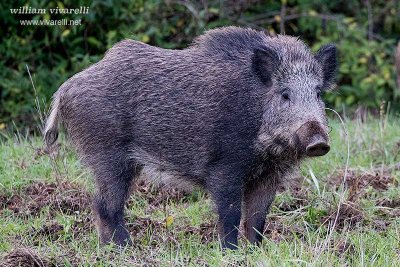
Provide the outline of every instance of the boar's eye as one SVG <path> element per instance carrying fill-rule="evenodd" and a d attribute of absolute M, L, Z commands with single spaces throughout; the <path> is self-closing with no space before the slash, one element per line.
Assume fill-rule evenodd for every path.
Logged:
<path fill-rule="evenodd" d="M 281 93 L 284 100 L 290 100 L 289 93 L 288 91 L 284 91 Z"/>

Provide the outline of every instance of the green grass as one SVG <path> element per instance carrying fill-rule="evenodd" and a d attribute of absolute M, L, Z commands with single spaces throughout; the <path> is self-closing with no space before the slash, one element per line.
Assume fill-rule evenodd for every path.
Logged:
<path fill-rule="evenodd" d="M 93 189 L 90 173 L 82 166 L 67 141 L 61 141 L 61 148 L 55 162 L 37 150 L 41 145 L 41 138 L 5 137 L 0 143 L 0 257 L 10 263 L 10 253 L 14 252 L 14 261 L 31 258 L 37 257 L 45 262 L 65 266 L 83 265 L 90 266 L 129 266 L 134 265 L 177 266 L 235 266 L 239 265 L 262 266 L 336 266 L 340 265 L 357 266 L 400 266 L 400 165 L 400 120 L 395 118 L 381 120 L 372 119 L 367 122 L 350 121 L 346 122 L 350 146 L 349 170 L 346 176 L 344 171 L 347 155 L 347 138 L 339 121 L 331 121 L 331 151 L 327 156 L 306 161 L 302 166 L 298 176 L 288 183 L 287 190 L 279 193 L 268 217 L 264 241 L 261 247 L 253 247 L 242 240 L 238 251 L 221 252 L 216 231 L 216 219 L 212 203 L 206 194 L 202 192 L 183 194 L 173 190 L 160 190 L 147 184 L 139 186 L 139 193 L 131 195 L 126 215 L 127 224 L 134 239 L 134 246 L 124 249 L 119 249 L 112 246 L 99 247 L 88 198 Z M 343 198 L 334 231 L 330 234 L 329 224 L 334 221 L 342 190 L 340 186 L 344 175 L 346 179 Z M 166 228 L 167 217 L 170 224 Z"/>

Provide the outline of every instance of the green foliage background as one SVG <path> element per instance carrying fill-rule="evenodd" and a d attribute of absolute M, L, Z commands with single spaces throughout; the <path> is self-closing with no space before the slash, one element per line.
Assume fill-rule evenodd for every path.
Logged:
<path fill-rule="evenodd" d="M 392 0 L 366 0 L 362 1 L 350 0 L 263 0 L 228 0 L 192 1 L 170 0 L 103 0 L 87 1 L 83 0 L 71 1 L 37 0 L 25 1 L 5 0 L 0 3 L 0 128 L 15 124 L 29 127 L 37 124 L 39 114 L 35 109 L 35 94 L 26 69 L 28 65 L 36 88 L 40 106 L 44 109 L 48 108 L 51 96 L 66 79 L 87 66 L 99 60 L 107 49 L 120 40 L 129 38 L 166 48 L 184 48 L 194 37 L 208 29 L 228 25 L 236 25 L 265 30 L 272 33 L 279 33 L 283 31 L 287 34 L 298 36 L 307 42 L 315 52 L 321 45 L 331 42 L 337 43 L 340 53 L 339 87 L 337 91 L 325 95 L 328 105 L 342 111 L 344 107 L 352 109 L 361 106 L 377 111 L 383 103 L 391 103 L 392 110 L 399 111 L 400 90 L 396 88 L 393 53 L 395 45 L 400 35 L 400 1 Z M 76 8 L 80 6 L 89 6 L 89 15 L 53 15 L 49 14 L 31 15 L 12 15 L 9 8 L 18 8 L 25 5 L 34 8 Z M 82 26 L 20 26 L 20 19 L 82 19 Z"/>

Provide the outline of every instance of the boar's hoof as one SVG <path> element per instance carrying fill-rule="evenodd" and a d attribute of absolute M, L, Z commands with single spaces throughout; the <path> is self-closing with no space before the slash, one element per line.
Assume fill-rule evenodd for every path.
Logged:
<path fill-rule="evenodd" d="M 116 229 L 113 233 L 106 231 L 100 233 L 100 241 L 102 245 L 106 245 L 107 244 L 112 243 L 120 247 L 124 247 L 127 246 L 132 245 L 132 241 L 130 235 L 125 228 L 121 226 Z"/>

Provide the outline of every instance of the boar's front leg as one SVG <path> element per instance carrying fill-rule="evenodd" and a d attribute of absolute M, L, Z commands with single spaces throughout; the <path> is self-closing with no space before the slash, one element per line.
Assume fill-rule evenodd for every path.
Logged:
<path fill-rule="evenodd" d="M 258 244 L 261 243 L 263 237 L 262 235 L 264 228 L 265 224 L 266 216 L 273 201 L 275 197 L 277 186 L 276 180 L 272 177 L 266 177 L 265 180 L 258 180 L 248 181 L 245 187 L 243 199 L 244 209 L 244 219 L 243 224 L 246 238 L 250 241 L 249 242 Z"/>
<path fill-rule="evenodd" d="M 114 162 L 111 158 L 108 162 L 104 162 L 95 166 L 94 171 L 96 182 L 96 193 L 93 200 L 93 206 L 96 217 L 96 224 L 101 243 L 104 244 L 112 242 L 118 245 L 125 245 L 131 243 L 130 236 L 125 227 L 124 218 L 124 205 L 125 201 L 128 196 L 129 189 L 134 176 L 135 168 L 126 163 L 120 163 Z"/>
<path fill-rule="evenodd" d="M 229 171 L 224 168 L 214 171 L 207 184 L 207 187 L 217 207 L 217 211 L 219 216 L 219 228 L 221 243 L 223 249 L 237 249 L 238 241 L 238 230 L 240 225 L 241 215 L 242 185 L 242 181 L 240 173 L 241 172 Z"/>

